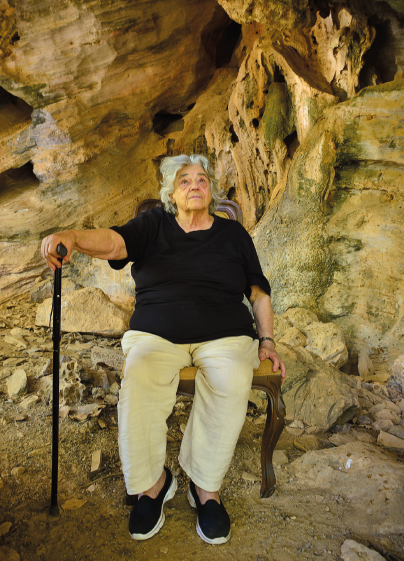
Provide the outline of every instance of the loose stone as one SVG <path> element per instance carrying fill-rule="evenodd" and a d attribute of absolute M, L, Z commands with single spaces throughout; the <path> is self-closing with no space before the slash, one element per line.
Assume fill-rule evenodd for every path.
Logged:
<path fill-rule="evenodd" d="M 11 474 L 12 476 L 16 477 L 21 475 L 26 471 L 24 467 L 20 466 L 18 467 L 16 467 L 11 470 Z"/>
<path fill-rule="evenodd" d="M 26 372 L 22 369 L 17 369 L 11 377 L 7 381 L 7 390 L 9 397 L 13 398 L 18 396 L 23 395 L 27 392 L 27 377 Z"/>
<path fill-rule="evenodd" d="M 389 430 L 390 427 L 393 426 L 393 422 L 390 420 L 380 420 L 373 423 L 372 422 L 372 427 L 377 431 L 385 431 Z"/>
<path fill-rule="evenodd" d="M 397 437 L 404 440 L 404 426 L 397 425 L 389 428 L 388 433 Z"/>
<path fill-rule="evenodd" d="M 4 523 L 0 525 L 0 536 L 2 536 L 8 533 L 12 525 L 12 523 L 8 522 L 4 522 Z"/>

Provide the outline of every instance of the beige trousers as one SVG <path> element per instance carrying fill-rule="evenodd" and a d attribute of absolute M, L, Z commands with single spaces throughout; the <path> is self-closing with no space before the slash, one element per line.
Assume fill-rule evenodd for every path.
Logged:
<path fill-rule="evenodd" d="M 166 421 L 175 404 L 180 371 L 184 366 L 198 366 L 195 382 L 195 397 L 182 442 L 179 458 L 180 465 L 197 486 L 211 492 L 219 490 L 232 458 L 239 434 L 244 423 L 254 368 L 259 366 L 258 341 L 246 336 L 231 337 L 195 344 L 175 344 L 155 335 L 137 331 L 127 331 L 122 340 L 122 348 L 127 360 L 118 405 L 119 437 L 119 449 L 127 491 L 130 495 L 140 493 L 152 487 L 160 477 L 165 463 L 167 426 Z"/>

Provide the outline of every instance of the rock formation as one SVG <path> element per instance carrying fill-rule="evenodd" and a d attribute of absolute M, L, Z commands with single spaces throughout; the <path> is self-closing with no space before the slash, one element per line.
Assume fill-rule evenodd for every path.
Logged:
<path fill-rule="evenodd" d="M 307 308 L 322 321 L 333 322 L 343 331 L 350 353 L 368 352 L 377 372 L 378 361 L 386 359 L 391 363 L 402 352 L 404 328 L 403 295 L 403 202 L 404 10 L 400 2 L 303 0 L 269 1 L 189 0 L 138 3 L 126 0 L 118 4 L 44 0 L 40 6 L 33 0 L 0 0 L 0 245 L 0 301 L 31 289 L 36 279 L 49 276 L 39 254 L 40 238 L 62 228 L 106 227 L 129 220 L 138 201 L 158 195 L 158 164 L 163 156 L 200 151 L 210 157 L 228 198 L 241 204 L 245 225 L 252 233 L 265 273 L 272 284 L 274 309 L 279 314 L 296 307 Z M 105 264 L 76 254 L 65 272 L 76 285 L 99 287 L 117 302 L 132 302 L 134 294 L 128 271 L 114 272 Z"/>

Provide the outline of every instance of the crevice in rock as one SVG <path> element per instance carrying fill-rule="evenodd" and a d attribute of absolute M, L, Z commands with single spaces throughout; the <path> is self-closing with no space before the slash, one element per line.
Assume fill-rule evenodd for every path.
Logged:
<path fill-rule="evenodd" d="M 315 6 L 321 17 L 322 18 L 324 19 L 328 17 L 330 13 L 330 8 L 328 2 L 325 0 L 313 0 L 313 2 Z"/>
<path fill-rule="evenodd" d="M 0 86 L 0 118 L 2 134 L 10 128 L 18 124 L 30 121 L 33 108 L 22 99 L 15 96 Z"/>
<path fill-rule="evenodd" d="M 294 154 L 299 146 L 300 145 L 297 134 L 297 131 L 294 131 L 284 139 L 284 143 L 285 143 L 287 147 L 288 155 L 291 159 L 293 158 Z"/>
<path fill-rule="evenodd" d="M 275 63 L 274 65 L 274 69 L 273 80 L 275 82 L 286 83 L 286 81 L 281 68 Z"/>
<path fill-rule="evenodd" d="M 18 195 L 29 190 L 34 187 L 36 188 L 40 183 L 33 170 L 33 164 L 29 162 L 18 168 L 12 168 L 0 174 L 0 205 L 4 205 L 8 203 Z"/>
<path fill-rule="evenodd" d="M 227 195 L 227 200 L 234 200 L 234 199 L 236 195 L 236 191 L 235 187 L 232 187 L 228 190 Z"/>
<path fill-rule="evenodd" d="M 180 131 L 184 130 L 184 124 L 183 115 L 179 114 L 174 114 L 163 111 L 159 111 L 153 118 L 153 131 L 162 136 L 173 132 Z"/>
<path fill-rule="evenodd" d="M 364 64 L 359 76 L 359 88 L 393 81 L 397 70 L 395 55 L 397 47 L 390 20 L 382 21 L 376 16 L 369 18 L 369 24 L 375 28 L 376 32 L 376 36 L 370 48 L 365 54 L 363 58 Z"/>
<path fill-rule="evenodd" d="M 239 138 L 234 130 L 234 128 L 232 124 L 229 128 L 229 132 L 231 133 L 231 141 L 233 145 L 239 142 Z"/>
<path fill-rule="evenodd" d="M 216 46 L 216 56 L 215 58 L 216 68 L 221 68 L 229 64 L 232 58 L 234 52 L 239 42 L 242 32 L 242 26 L 234 21 L 230 21 L 230 22 L 223 31 L 222 35 L 218 42 Z"/>

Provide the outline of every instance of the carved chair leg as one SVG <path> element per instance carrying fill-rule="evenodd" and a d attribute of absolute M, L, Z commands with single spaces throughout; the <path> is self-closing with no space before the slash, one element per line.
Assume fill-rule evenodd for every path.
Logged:
<path fill-rule="evenodd" d="M 271 496 L 275 490 L 276 480 L 272 462 L 273 452 L 285 424 L 285 408 L 281 392 L 281 379 L 269 380 L 264 377 L 254 377 L 253 388 L 263 390 L 267 395 L 268 402 L 267 409 L 267 417 L 263 434 L 261 452 L 262 481 L 261 485 L 260 494 L 262 498 L 267 498 Z"/>

